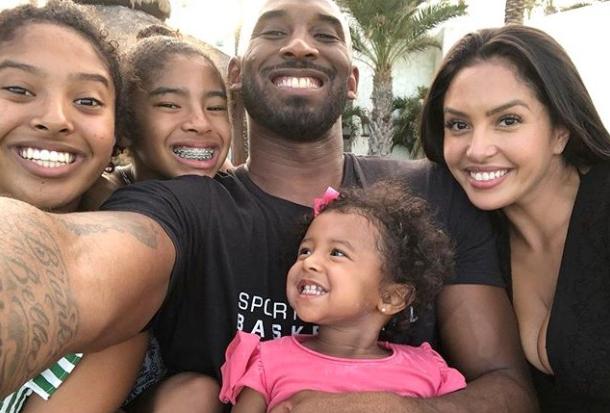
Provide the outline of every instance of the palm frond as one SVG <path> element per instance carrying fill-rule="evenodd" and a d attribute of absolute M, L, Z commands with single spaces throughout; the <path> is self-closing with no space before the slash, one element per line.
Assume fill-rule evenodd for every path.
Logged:
<path fill-rule="evenodd" d="M 405 59 L 412 54 L 433 47 L 439 47 L 437 40 L 430 35 L 430 31 L 450 18 L 465 14 L 466 6 L 461 2 L 455 6 L 445 0 L 441 0 L 433 4 L 426 0 L 337 0 L 340 6 L 346 10 L 350 17 L 350 30 L 353 40 L 353 47 L 357 52 L 357 57 L 374 70 L 373 87 L 373 108 L 370 119 L 369 151 L 380 151 L 368 153 L 386 153 L 391 149 L 392 129 L 400 129 L 399 124 L 391 125 L 392 113 L 392 68 L 400 60 Z M 404 119 L 403 123 L 412 129 L 407 133 L 404 129 L 400 132 L 401 136 L 413 136 L 414 119 Z M 417 111 L 412 108 L 402 112 L 412 114 Z"/>
<path fill-rule="evenodd" d="M 432 5 L 420 0 L 339 0 L 339 4 L 345 8 L 351 16 L 352 22 L 350 30 L 352 34 L 354 49 L 360 54 L 363 61 L 374 68 L 393 66 L 397 61 L 403 59 L 411 53 L 422 51 L 429 47 L 439 47 L 438 43 L 426 33 L 448 19 L 465 14 L 466 6 L 462 4 L 453 5 L 442 2 Z"/>

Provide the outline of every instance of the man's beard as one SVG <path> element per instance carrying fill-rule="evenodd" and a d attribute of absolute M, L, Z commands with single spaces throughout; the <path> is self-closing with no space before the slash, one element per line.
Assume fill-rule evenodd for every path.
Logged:
<path fill-rule="evenodd" d="M 312 142 L 318 140 L 332 127 L 343 112 L 347 99 L 347 81 L 339 79 L 338 84 L 332 85 L 337 72 L 329 73 L 329 69 L 323 69 L 329 75 L 330 95 L 318 106 L 312 108 L 307 99 L 301 96 L 294 96 L 287 98 L 279 99 L 270 86 L 266 89 L 260 86 L 256 81 L 253 71 L 246 66 L 243 73 L 241 93 L 245 108 L 252 119 L 276 134 L 292 141 L 303 142 Z M 306 62 L 297 64 L 286 63 L 280 66 L 284 68 L 309 68 L 312 64 Z M 264 80 L 268 77 L 261 76 Z"/>

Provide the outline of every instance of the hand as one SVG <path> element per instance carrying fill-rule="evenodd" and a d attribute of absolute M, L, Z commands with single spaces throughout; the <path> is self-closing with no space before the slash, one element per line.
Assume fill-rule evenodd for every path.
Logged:
<path fill-rule="evenodd" d="M 370 392 L 356 393 L 329 393 L 317 391 L 306 390 L 295 394 L 290 398 L 280 403 L 273 408 L 269 413 L 323 413 L 327 412 L 337 413 L 376 412 L 380 413 L 385 412 L 410 412 L 415 413 L 424 411 L 417 408 L 417 404 L 415 399 L 405 398 L 389 393 Z"/>
<path fill-rule="evenodd" d="M 329 408 L 329 404 L 327 404 L 329 400 L 325 402 L 326 400 L 338 395 L 316 391 L 306 390 L 295 394 L 290 398 L 281 402 L 272 409 L 269 413 L 293 413 L 315 411 L 319 413 L 323 413 L 322 405 L 325 408 Z M 329 411 L 333 410 L 332 407 Z"/>

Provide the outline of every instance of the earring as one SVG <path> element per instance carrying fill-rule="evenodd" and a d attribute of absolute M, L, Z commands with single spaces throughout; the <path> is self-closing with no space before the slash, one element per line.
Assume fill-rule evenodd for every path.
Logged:
<path fill-rule="evenodd" d="M 382 313 L 385 313 L 386 311 L 386 307 L 382 307 L 381 310 Z"/>
<path fill-rule="evenodd" d="M 108 165 L 104 168 L 104 172 L 107 173 L 112 173 L 115 169 L 116 166 L 115 165 L 113 161 L 111 160 Z"/>
<path fill-rule="evenodd" d="M 122 152 L 122 148 L 117 144 L 115 142 L 115 144 L 112 151 L 111 158 L 108 165 L 105 167 L 104 172 L 107 173 L 112 173 L 115 169 L 116 165 L 114 161 L 115 161 L 116 157 Z"/>
<path fill-rule="evenodd" d="M 418 320 L 418 316 L 415 313 L 413 306 L 411 306 L 413 305 L 409 306 L 409 322 L 412 323 L 416 322 Z"/>

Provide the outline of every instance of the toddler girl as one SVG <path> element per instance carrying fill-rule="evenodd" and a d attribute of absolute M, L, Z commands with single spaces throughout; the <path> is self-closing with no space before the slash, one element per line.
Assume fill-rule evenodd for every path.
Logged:
<path fill-rule="evenodd" d="M 434 226 L 424 201 L 410 195 L 398 181 L 382 181 L 366 189 L 345 190 L 340 194 L 329 188 L 323 198 L 316 200 L 313 218 L 299 248 L 298 257 L 287 276 L 287 298 L 301 320 L 319 325 L 319 334 L 291 336 L 261 343 L 256 335 L 239 332 L 227 349 L 226 361 L 221 370 L 223 381 L 220 397 L 222 401 L 235 404 L 233 411 L 267 411 L 300 390 L 335 392 L 385 391 L 413 397 L 433 397 L 465 388 L 465 378 L 456 370 L 449 367 L 427 342 L 418 347 L 391 343 L 393 339 L 412 322 L 413 309 L 429 306 L 452 270 L 452 252 L 448 238 Z"/>

